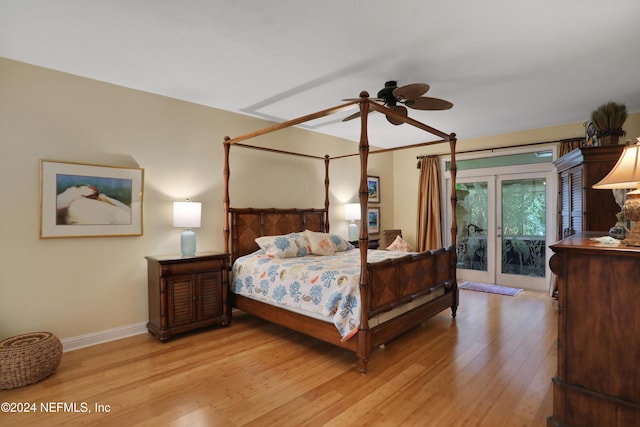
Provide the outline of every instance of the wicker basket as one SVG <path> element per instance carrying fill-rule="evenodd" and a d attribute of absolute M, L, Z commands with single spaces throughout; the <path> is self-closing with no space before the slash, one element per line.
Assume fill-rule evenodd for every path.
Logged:
<path fill-rule="evenodd" d="M 56 336 L 49 332 L 35 332 L 8 338 L 0 342 L 0 389 L 9 389 L 34 383 L 48 377 L 56 370 L 60 363 L 62 355 L 62 344 Z"/>

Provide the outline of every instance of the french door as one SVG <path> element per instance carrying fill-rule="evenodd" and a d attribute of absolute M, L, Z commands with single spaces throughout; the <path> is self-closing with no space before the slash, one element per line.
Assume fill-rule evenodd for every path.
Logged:
<path fill-rule="evenodd" d="M 496 168 L 489 171 L 482 169 L 460 173 L 457 179 L 456 190 L 458 202 L 456 211 L 457 231 L 457 275 L 459 283 L 466 280 L 543 291 L 548 291 L 550 272 L 548 266 L 549 252 L 547 248 L 555 239 L 556 172 L 536 165 L 518 167 Z M 447 179 L 449 191 L 451 183 Z M 501 172 L 491 174 L 486 172 Z"/>

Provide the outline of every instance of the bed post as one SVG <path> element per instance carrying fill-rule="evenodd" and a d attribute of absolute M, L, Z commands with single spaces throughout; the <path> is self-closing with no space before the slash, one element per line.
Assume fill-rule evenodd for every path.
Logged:
<path fill-rule="evenodd" d="M 223 171 L 224 183 L 224 187 L 223 204 L 225 213 L 223 230 L 224 242 L 225 253 L 229 253 L 229 236 L 230 232 L 229 223 L 229 210 L 230 206 L 229 191 L 229 179 L 230 175 L 229 162 L 230 142 L 229 144 L 230 136 L 225 136 L 223 144 L 224 144 L 224 167 Z"/>
<path fill-rule="evenodd" d="M 457 287 L 457 279 L 456 275 L 457 261 L 457 220 L 456 216 L 457 200 L 456 179 L 457 175 L 456 154 L 456 145 L 457 139 L 455 133 L 451 133 L 449 138 L 451 157 L 450 169 L 451 179 L 451 205 L 452 213 L 451 234 L 453 250 L 453 259 L 451 267 L 450 265 L 453 296 L 454 301 L 451 307 L 452 313 L 452 317 L 456 318 L 457 308 L 459 304 L 459 291 Z"/>
<path fill-rule="evenodd" d="M 452 222 L 451 229 L 452 245 L 456 247 L 457 231 L 457 223 L 456 212 L 457 202 L 456 179 L 457 174 L 456 155 L 456 145 L 457 139 L 455 133 L 451 133 L 449 138 L 451 158 L 450 164 L 451 184 L 451 196 L 450 196 L 452 212 Z"/>
<path fill-rule="evenodd" d="M 360 373 L 365 374 L 368 369 L 368 361 L 371 351 L 371 339 L 368 322 L 369 294 L 368 290 L 369 282 L 367 263 L 368 239 L 368 227 L 362 224 L 367 224 L 368 210 L 368 186 L 367 179 L 369 146 L 367 128 L 368 128 L 367 121 L 369 110 L 369 94 L 364 91 L 360 93 L 361 100 L 360 104 L 361 128 L 359 151 L 361 171 L 359 191 L 359 199 L 361 210 L 361 215 L 362 221 L 359 236 L 360 262 L 360 287 L 361 309 L 361 317 L 359 329 L 357 337 L 358 340 L 356 353 L 360 361 Z"/>
<path fill-rule="evenodd" d="M 328 233 L 330 229 L 329 222 L 329 182 L 330 184 L 329 175 L 329 165 L 330 157 L 327 153 L 324 157 L 325 169 L 325 178 L 324 182 L 325 186 L 325 228 L 324 232 Z"/>

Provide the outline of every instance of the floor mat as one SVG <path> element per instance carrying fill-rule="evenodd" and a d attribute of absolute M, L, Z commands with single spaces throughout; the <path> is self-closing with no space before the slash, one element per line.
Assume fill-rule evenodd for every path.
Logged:
<path fill-rule="evenodd" d="M 459 289 L 469 290 L 482 292 L 498 294 L 502 295 L 515 296 L 524 290 L 523 289 L 507 287 L 497 285 L 480 283 L 476 282 L 470 282 L 468 281 L 459 286 Z"/>

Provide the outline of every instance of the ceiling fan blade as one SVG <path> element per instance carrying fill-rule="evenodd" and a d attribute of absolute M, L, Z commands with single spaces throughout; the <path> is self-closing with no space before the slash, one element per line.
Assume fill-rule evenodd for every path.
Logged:
<path fill-rule="evenodd" d="M 363 98 L 348 98 L 346 99 L 342 99 L 342 101 L 346 102 L 355 101 L 359 101 Z M 379 102 L 384 102 L 384 99 L 380 98 L 368 98 L 369 100 Z"/>
<path fill-rule="evenodd" d="M 418 97 L 418 98 L 405 101 L 404 104 L 409 107 L 414 109 L 423 110 L 444 110 L 451 109 L 454 105 L 450 102 L 442 99 L 429 97 Z"/>
<path fill-rule="evenodd" d="M 393 107 L 389 107 L 390 109 L 404 117 L 408 116 L 408 109 L 402 106 L 395 106 Z M 386 118 L 391 124 L 398 125 L 405 123 L 405 122 L 389 115 L 386 115 Z"/>
<path fill-rule="evenodd" d="M 402 86 L 394 89 L 392 93 L 395 98 L 411 100 L 419 97 L 425 93 L 430 89 L 429 85 L 425 83 L 418 83 Z"/>
<path fill-rule="evenodd" d="M 357 118 L 361 116 L 360 110 L 348 116 L 343 119 L 342 118 L 342 122 L 344 122 L 352 120 Z"/>
<path fill-rule="evenodd" d="M 349 121 L 357 118 L 361 116 L 360 110 L 344 118 L 342 121 L 343 122 Z M 370 109 L 369 112 L 369 114 L 376 110 Z"/>

